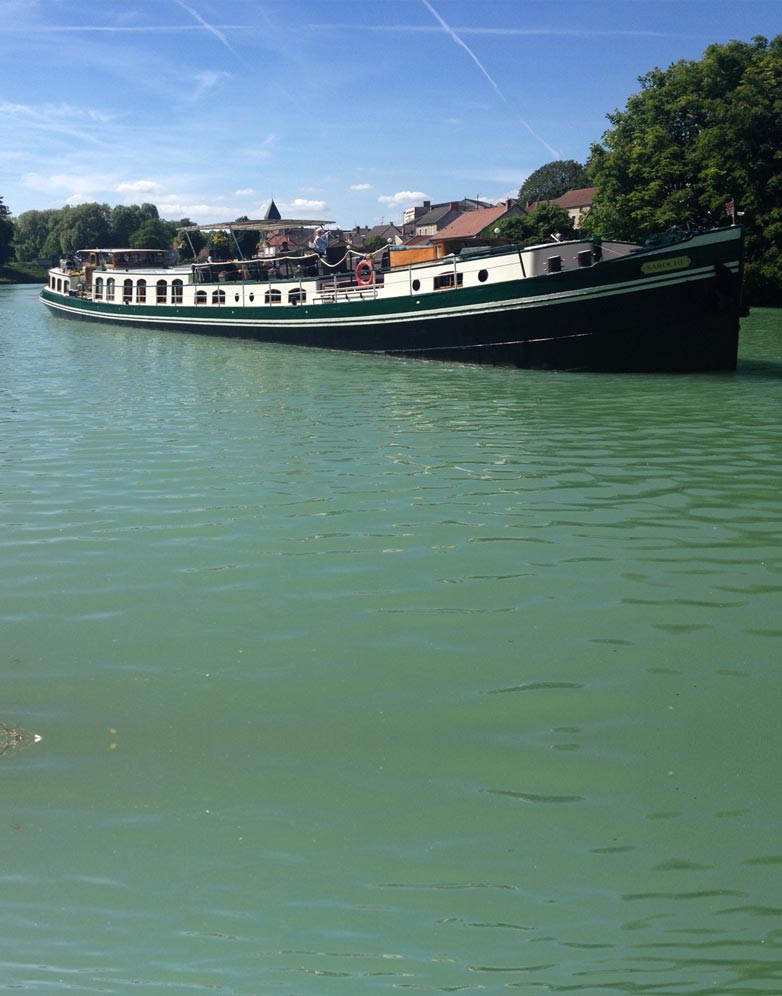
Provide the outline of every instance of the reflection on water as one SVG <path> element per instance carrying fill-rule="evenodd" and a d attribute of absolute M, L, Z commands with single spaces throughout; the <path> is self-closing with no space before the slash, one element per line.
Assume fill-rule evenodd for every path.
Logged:
<path fill-rule="evenodd" d="M 42 314 L 27 288 L 0 288 L 0 466 L 3 630 L 0 764 L 4 793 L 0 976 L 9 988 L 78 992 L 345 993 L 383 989 L 772 994 L 782 986 L 778 755 L 781 560 L 780 493 L 782 315 L 759 311 L 746 322 L 738 373 L 700 377 L 582 376 L 458 367 L 72 325 Z M 3 731 L 33 731 L 44 739 L 15 744 Z"/>

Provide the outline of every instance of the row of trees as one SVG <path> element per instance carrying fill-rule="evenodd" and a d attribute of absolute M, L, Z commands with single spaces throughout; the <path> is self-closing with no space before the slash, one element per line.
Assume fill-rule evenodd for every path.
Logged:
<path fill-rule="evenodd" d="M 157 207 L 153 204 L 110 206 L 106 204 L 88 203 L 72 207 L 39 211 L 34 209 L 20 214 L 13 227 L 13 248 L 18 261 L 25 262 L 54 257 L 85 247 L 107 247 L 170 248 L 179 228 L 193 223 L 188 219 L 166 221 L 160 218 Z"/>
<path fill-rule="evenodd" d="M 755 303 L 782 304 L 782 34 L 770 41 L 763 38 L 708 47 L 700 61 L 682 61 L 639 77 L 640 91 L 630 97 L 624 110 L 607 115 L 611 127 L 592 148 L 585 166 L 570 160 L 546 164 L 532 174 L 518 192 L 520 205 L 548 201 L 571 189 L 593 185 L 597 191 L 592 209 L 582 222 L 582 231 L 636 241 L 676 225 L 713 226 L 730 222 L 729 204 L 733 204 L 746 231 L 746 281 L 749 300 Z M 19 261 L 58 255 L 78 247 L 102 245 L 170 247 L 179 228 L 190 223 L 189 218 L 175 222 L 160 220 L 155 205 L 117 206 L 90 204 L 56 210 L 23 212 L 14 222 L 0 198 L 0 264 L 14 251 Z M 502 233 L 523 244 L 544 238 L 552 231 L 572 234 L 566 214 L 551 204 L 540 204 L 532 214 L 500 223 Z"/>

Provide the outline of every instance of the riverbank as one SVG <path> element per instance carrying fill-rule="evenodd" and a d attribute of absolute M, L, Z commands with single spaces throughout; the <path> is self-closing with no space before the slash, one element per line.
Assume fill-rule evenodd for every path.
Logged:
<path fill-rule="evenodd" d="M 31 263 L 10 263 L 0 267 L 0 284 L 36 283 L 45 283 L 47 278 L 46 270 Z"/>

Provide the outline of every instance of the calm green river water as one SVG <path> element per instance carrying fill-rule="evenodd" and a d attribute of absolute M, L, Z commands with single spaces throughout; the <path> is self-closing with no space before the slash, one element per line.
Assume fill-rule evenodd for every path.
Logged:
<path fill-rule="evenodd" d="M 782 311 L 757 311 L 744 323 L 739 372 L 708 376 L 597 376 L 487 369 L 337 354 L 63 322 L 37 304 L 37 287 L 0 287 L 0 712 L 0 959 L 0 989 L 32 992 L 359 996 L 396 990 L 750 996 L 782 993 L 782 733 Z"/>

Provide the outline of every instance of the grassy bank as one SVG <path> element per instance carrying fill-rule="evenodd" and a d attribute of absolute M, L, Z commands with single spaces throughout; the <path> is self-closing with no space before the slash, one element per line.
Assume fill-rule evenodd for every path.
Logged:
<path fill-rule="evenodd" d="M 47 276 L 47 271 L 39 267 L 32 263 L 9 263 L 0 267 L 0 284 L 17 283 L 32 283 L 41 284 L 46 282 Z"/>

